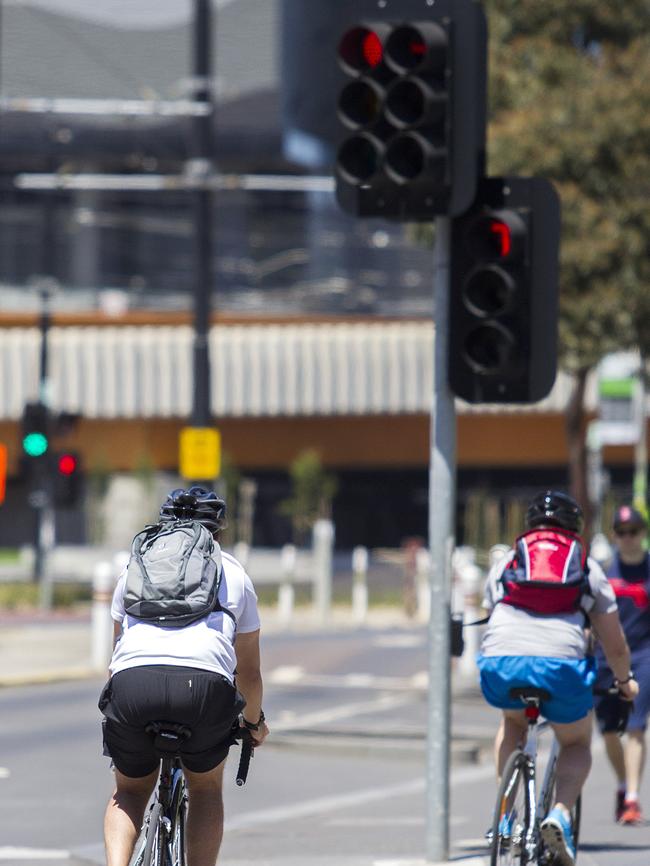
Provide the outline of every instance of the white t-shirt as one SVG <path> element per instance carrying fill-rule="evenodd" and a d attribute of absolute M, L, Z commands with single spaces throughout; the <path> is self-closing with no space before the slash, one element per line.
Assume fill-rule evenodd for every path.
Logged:
<path fill-rule="evenodd" d="M 115 647 L 109 669 L 112 674 L 133 667 L 145 665 L 172 665 L 192 667 L 217 672 L 233 682 L 236 663 L 234 644 L 236 632 L 247 633 L 259 630 L 260 624 L 255 591 L 251 580 L 240 563 L 232 556 L 222 551 L 223 576 L 219 590 L 219 603 L 234 614 L 236 622 L 227 614 L 216 611 L 197 621 L 181 628 L 165 628 L 139 620 L 125 614 L 123 599 L 126 580 L 126 568 L 121 575 L 113 595 L 111 612 L 113 620 L 121 624 L 123 631 Z"/>
<path fill-rule="evenodd" d="M 505 592 L 500 579 L 511 556 L 505 556 L 491 568 L 487 579 L 483 607 L 491 612 L 481 644 L 481 654 L 485 656 L 536 656 L 577 659 L 585 658 L 588 646 L 585 628 L 585 615 L 580 611 L 555 615 L 539 614 L 499 602 Z M 587 561 L 589 571 L 588 576 L 591 595 L 583 598 L 583 609 L 599 614 L 617 611 L 616 598 L 609 582 L 597 562 L 589 557 Z"/>

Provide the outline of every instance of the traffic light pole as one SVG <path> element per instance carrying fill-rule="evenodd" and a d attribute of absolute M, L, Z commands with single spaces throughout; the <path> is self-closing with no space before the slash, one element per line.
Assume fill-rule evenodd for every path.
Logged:
<path fill-rule="evenodd" d="M 33 579 L 40 587 L 40 606 L 46 610 L 52 607 L 52 586 L 46 569 L 46 559 L 48 551 L 54 546 L 55 536 L 55 525 L 52 501 L 51 476 L 47 466 L 49 455 L 47 451 L 43 458 L 38 460 L 36 467 L 36 484 L 30 495 L 35 514 L 34 529 L 34 556 Z M 44 285 L 40 292 L 41 303 L 40 326 L 39 398 L 39 402 L 50 413 L 50 387 L 48 375 L 48 340 L 50 324 L 50 286 Z M 48 245 L 52 240 L 51 235 L 45 232 L 44 240 Z M 51 221 L 51 213 L 46 213 L 46 227 Z M 44 255 L 45 260 L 52 254 L 49 249 Z"/>
<path fill-rule="evenodd" d="M 435 323 L 434 364 L 434 388 L 432 405 L 429 492 L 429 544 L 432 564 L 428 645 L 429 699 L 428 707 L 426 852 L 428 860 L 434 863 L 447 862 L 449 847 L 449 765 L 450 743 L 450 626 L 451 558 L 454 542 L 456 438 L 455 406 L 448 382 L 448 346 L 451 220 L 446 216 L 436 219 L 436 235 L 434 255 L 434 317 Z"/>
<path fill-rule="evenodd" d="M 193 53 L 194 100 L 210 107 L 209 111 L 192 119 L 193 131 L 193 156 L 188 165 L 188 175 L 199 183 L 193 194 L 194 244 L 194 344 L 193 353 L 194 375 L 192 422 L 195 427 L 210 426 L 210 379 L 209 336 L 212 281 L 212 193 L 203 183 L 212 173 L 212 148 L 213 106 L 211 64 L 212 56 L 212 17 L 211 0 L 194 0 Z"/>

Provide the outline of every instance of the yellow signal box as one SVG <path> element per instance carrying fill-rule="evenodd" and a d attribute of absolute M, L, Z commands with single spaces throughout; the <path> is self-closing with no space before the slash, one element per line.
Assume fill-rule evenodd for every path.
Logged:
<path fill-rule="evenodd" d="M 221 466 L 221 435 L 217 429 L 206 427 L 186 427 L 181 430 L 179 441 L 179 471 L 182 477 L 187 480 L 212 480 L 219 477 Z"/>

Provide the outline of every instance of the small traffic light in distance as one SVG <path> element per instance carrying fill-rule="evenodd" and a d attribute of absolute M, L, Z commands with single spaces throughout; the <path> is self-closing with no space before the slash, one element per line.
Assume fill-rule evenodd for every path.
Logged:
<path fill-rule="evenodd" d="M 64 507 L 73 507 L 79 500 L 82 490 L 82 481 L 79 455 L 75 452 L 66 451 L 54 454 L 54 500 L 57 505 Z"/>
<path fill-rule="evenodd" d="M 49 447 L 49 416 L 47 407 L 39 402 L 26 404 L 24 408 L 21 425 L 22 429 L 21 436 L 22 453 L 28 458 L 38 458 L 45 455 Z"/>
<path fill-rule="evenodd" d="M 4 443 L 0 443 L 0 504 L 4 503 L 6 492 L 6 482 L 8 463 L 8 453 L 6 445 Z"/>
<path fill-rule="evenodd" d="M 343 34 L 338 45 L 338 65 L 344 76 L 338 97 L 338 116 L 345 131 L 338 150 L 335 169 L 337 198 L 342 208 L 358 216 L 378 216 L 403 220 L 430 220 L 437 215 L 461 213 L 472 204 L 485 146 L 486 25 L 483 10 L 475 0 L 439 0 L 434 7 L 418 0 L 402 0 L 399 11 L 407 20 L 354 22 Z"/>
<path fill-rule="evenodd" d="M 551 182 L 540 178 L 493 178 L 481 180 L 476 200 L 468 212 L 452 221 L 449 344 L 449 379 L 451 391 L 471 403 L 526 403 L 541 400 L 552 388 L 556 373 L 558 298 L 558 265 L 560 222 L 559 201 Z"/>

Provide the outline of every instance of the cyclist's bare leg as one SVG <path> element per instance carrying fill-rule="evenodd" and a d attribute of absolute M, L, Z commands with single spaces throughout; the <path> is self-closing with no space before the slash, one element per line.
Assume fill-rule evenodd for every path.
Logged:
<path fill-rule="evenodd" d="M 569 811 L 573 808 L 587 778 L 591 767 L 591 747 L 592 715 L 591 711 L 586 717 L 575 722 L 566 724 L 552 723 L 552 727 L 560 745 L 556 771 L 556 801 L 555 805 Z"/>
<path fill-rule="evenodd" d="M 495 764 L 499 780 L 506 763 L 511 753 L 524 744 L 527 733 L 527 721 L 523 710 L 504 710 L 501 722 L 496 735 L 494 747 Z"/>
<path fill-rule="evenodd" d="M 104 821 L 104 835 L 107 859 L 107 866 L 128 866 L 136 842 L 141 829 L 147 804 L 158 778 L 158 770 L 147 776 L 139 778 L 127 777 L 115 769 L 116 788 L 107 806 Z"/>
<path fill-rule="evenodd" d="M 188 789 L 188 808 L 186 832 L 186 849 L 188 866 L 215 866 L 223 834 L 223 802 L 222 793 L 224 761 L 217 767 L 205 773 L 194 773 L 184 768 Z"/>
<path fill-rule="evenodd" d="M 622 742 L 618 733 L 608 732 L 603 734 L 607 755 L 616 776 L 619 785 L 625 784 L 626 778 L 625 756 Z"/>
<path fill-rule="evenodd" d="M 627 796 L 638 796 L 643 767 L 645 762 L 646 753 L 645 742 L 645 731 L 641 729 L 628 729 L 626 733 L 626 739 L 624 757 L 624 761 L 626 773 L 625 777 L 627 781 Z"/>

